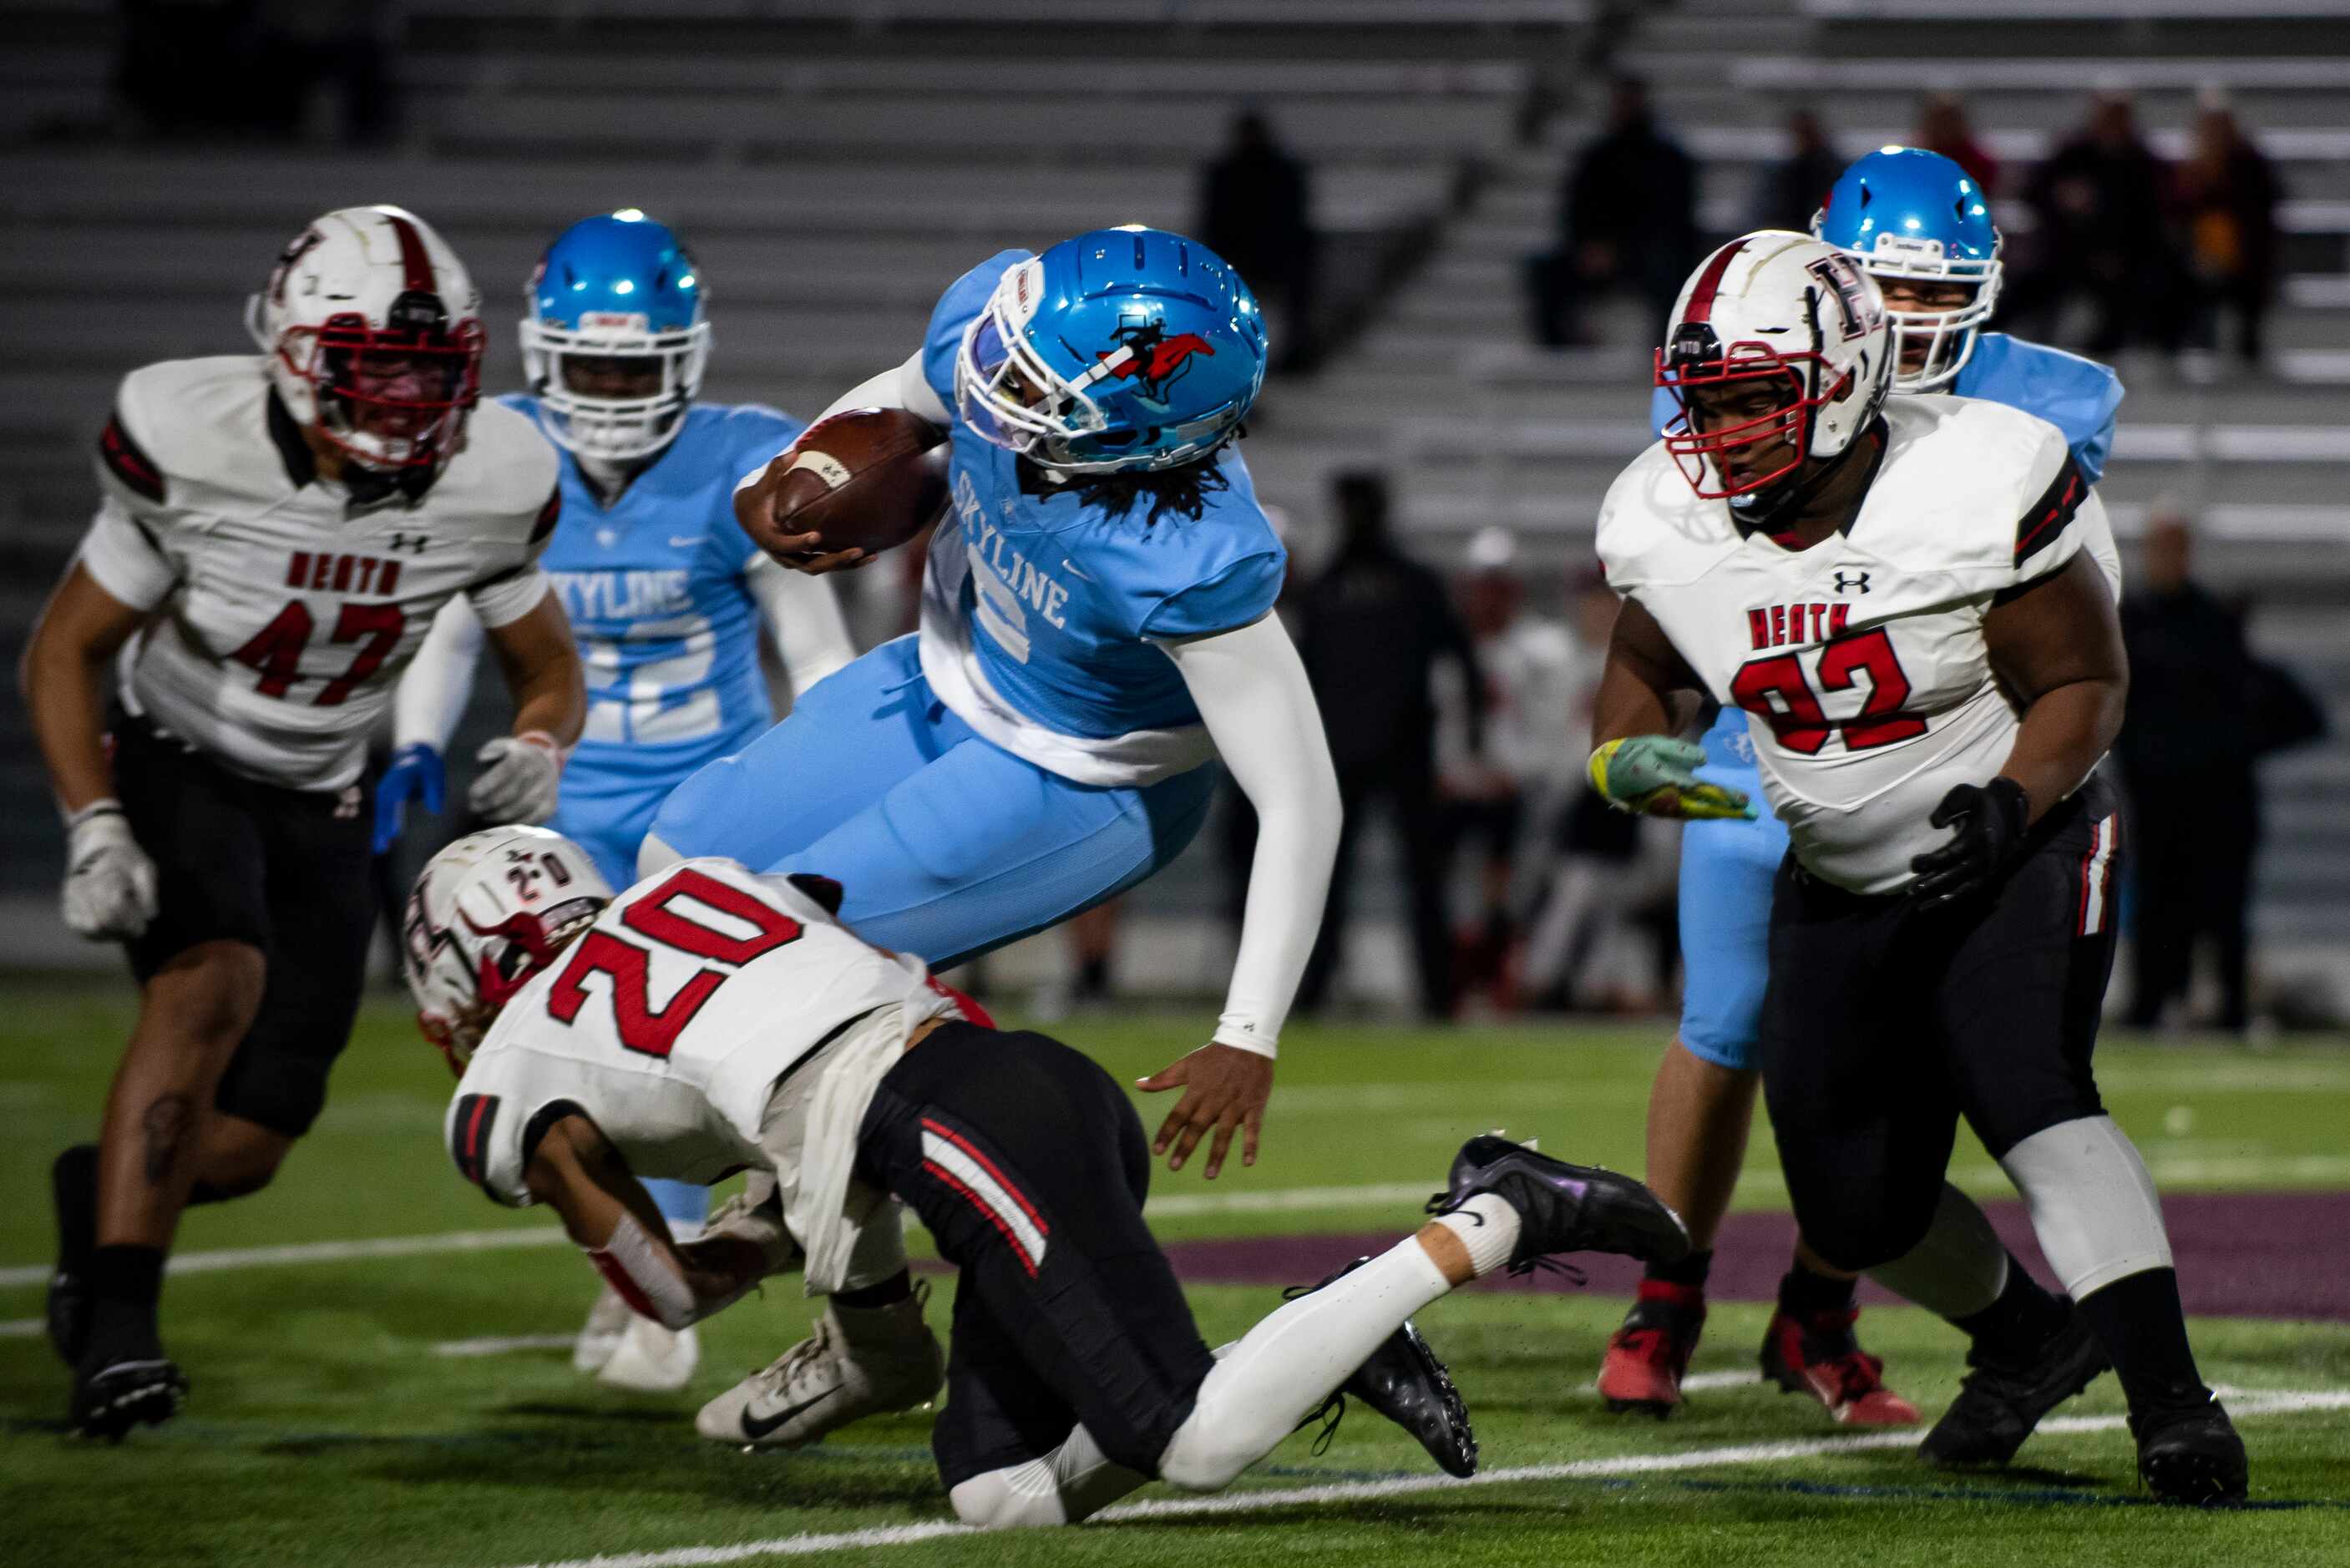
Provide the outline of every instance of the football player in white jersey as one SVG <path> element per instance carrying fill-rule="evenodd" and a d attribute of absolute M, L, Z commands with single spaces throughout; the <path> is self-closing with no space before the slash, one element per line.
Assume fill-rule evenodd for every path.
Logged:
<path fill-rule="evenodd" d="M 1921 1451 L 1938 1464 L 2005 1462 L 2047 1411 L 2112 1365 L 2124 1384 L 2143 1478 L 2164 1499 L 2210 1502 L 2245 1495 L 2245 1451 L 2193 1362 L 2160 1210 L 2142 1161 L 2100 1105 L 2090 1061 L 2114 948 L 2117 819 L 2113 791 L 2095 772 L 2118 728 L 2127 680 L 2101 507 L 2055 426 L 1998 403 L 1928 394 L 1885 400 L 1895 367 L 1883 297 L 1854 258 L 1806 235 L 1762 231 L 1716 250 L 1685 285 L 1656 372 L 1689 414 L 1610 487 L 1596 542 L 1622 604 L 1595 714 L 1594 784 L 1624 807 L 1699 817 L 1752 811 L 1743 795 L 1695 777 L 1702 749 L 1677 737 L 1699 692 L 1746 711 L 1765 794 L 1793 839 L 1775 888 L 1761 1044 L 1764 1088 L 1794 1210 L 1807 1242 L 1832 1266 L 1870 1273 L 1969 1334 L 1970 1373 Z M 1960 1115 L 2016 1182 L 2070 1303 L 2034 1283 L 1943 1173 Z"/>
<path fill-rule="evenodd" d="M 1477 1275 L 1573 1249 L 1672 1256 L 1689 1244 L 1679 1220 L 1638 1183 L 1485 1136 L 1463 1147 L 1429 1226 L 1283 1305 L 1221 1355 L 1209 1349 L 1141 1213 L 1151 1158 L 1140 1123 L 1119 1084 L 1085 1055 L 1050 1038 L 974 1024 L 916 960 L 869 946 L 837 921 L 841 888 L 816 876 L 763 875 L 715 857 L 674 862 L 614 899 L 580 848 L 546 829 L 499 828 L 470 836 L 434 857 L 410 899 L 402 953 L 423 1028 L 463 1069 L 446 1133 L 458 1169 L 502 1204 L 547 1203 L 633 1309 L 679 1329 L 735 1301 L 764 1277 L 799 1264 L 811 1293 L 858 1285 L 867 1237 L 882 1234 L 884 1267 L 898 1268 L 891 1196 L 913 1207 L 959 1274 L 946 1403 L 932 1440 L 956 1515 L 981 1527 L 1074 1523 L 1155 1477 L 1189 1490 L 1221 1490 L 1339 1393 L 1354 1393 L 1411 1432 L 1444 1468 L 1465 1476 L 1477 1459 L 1465 1408 L 1409 1315 Z M 860 1382 L 813 1380 L 805 1397 L 777 1410 L 733 1407 L 743 1440 L 822 1409 L 826 1426 L 929 1398 L 941 1378 L 936 1345 L 924 1334 L 903 1368 Z M 694 1243 L 673 1242 L 642 1178 L 712 1181 L 740 1170 L 750 1177 Z M 858 1332 L 836 1307 L 818 1334 Z"/>
<path fill-rule="evenodd" d="M 52 1169 L 61 1252 L 50 1295 L 50 1337 L 75 1374 L 71 1424 L 104 1437 L 171 1416 L 187 1384 L 162 1350 L 155 1320 L 161 1271 L 181 1210 L 259 1189 L 316 1117 L 357 1010 L 372 921 L 366 739 L 433 616 L 452 596 L 466 596 L 489 630 L 516 708 L 512 734 L 493 742 L 472 795 L 485 814 L 536 820 L 554 809 L 562 755 L 583 722 L 582 673 L 562 610 L 536 565 L 559 510 L 555 457 L 525 418 L 475 403 L 483 338 L 476 294 L 455 254 L 418 217 L 393 207 L 355 207 L 322 215 L 286 248 L 247 315 L 263 355 L 158 362 L 127 376 L 99 446 L 101 504 L 78 555 L 33 632 L 22 671 L 30 718 L 69 833 L 63 915 L 82 936 L 123 941 L 141 991 L 141 1011 L 113 1084 L 98 1143 L 66 1150 Z"/>

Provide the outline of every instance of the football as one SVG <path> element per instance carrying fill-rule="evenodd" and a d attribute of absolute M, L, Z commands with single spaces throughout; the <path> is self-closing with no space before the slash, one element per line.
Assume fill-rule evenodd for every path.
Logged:
<path fill-rule="evenodd" d="M 779 558 L 791 559 L 858 548 L 873 556 L 904 543 L 934 520 L 946 504 L 949 448 L 945 431 L 910 412 L 889 409 L 848 410 L 821 420 L 769 464 L 765 474 L 736 496 L 736 515 L 754 542 Z M 780 542 L 816 535 L 817 543 L 790 550 Z"/>

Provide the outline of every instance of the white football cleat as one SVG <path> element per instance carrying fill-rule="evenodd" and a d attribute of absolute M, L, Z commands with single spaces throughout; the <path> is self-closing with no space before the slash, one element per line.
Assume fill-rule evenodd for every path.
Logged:
<path fill-rule="evenodd" d="M 624 1335 L 597 1377 L 603 1386 L 643 1393 L 673 1393 L 686 1386 L 698 1365 L 700 1349 L 698 1334 L 692 1325 L 675 1332 L 632 1313 Z"/>
<path fill-rule="evenodd" d="M 619 1348 L 630 1323 L 636 1315 L 614 1289 L 607 1283 L 596 1300 L 587 1320 L 575 1340 L 572 1364 L 576 1371 L 587 1376 L 600 1372 Z"/>
<path fill-rule="evenodd" d="M 944 1356 L 922 1314 L 931 1291 L 923 1281 L 907 1300 L 881 1308 L 847 1308 L 828 1303 L 811 1336 L 703 1407 L 696 1417 L 696 1431 L 713 1441 L 795 1449 L 806 1446 L 867 1416 L 908 1411 L 934 1398 L 944 1381 Z"/>

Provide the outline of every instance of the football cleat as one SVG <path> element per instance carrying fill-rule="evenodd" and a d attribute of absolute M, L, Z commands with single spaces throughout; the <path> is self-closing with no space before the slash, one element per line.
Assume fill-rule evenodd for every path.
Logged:
<path fill-rule="evenodd" d="M 97 1145 L 78 1145 L 64 1151 L 54 1160 L 51 1172 L 53 1202 L 59 1240 L 58 1261 L 48 1285 L 47 1298 L 47 1329 L 53 1348 L 68 1367 L 78 1367 L 88 1346 L 94 1296 L 88 1278 L 77 1269 L 94 1246 Z"/>
<path fill-rule="evenodd" d="M 188 1390 L 189 1381 L 172 1360 L 158 1357 L 111 1362 L 94 1373 L 77 1379 L 69 1405 L 68 1426 L 77 1435 L 119 1442 L 136 1424 L 160 1425 L 176 1414 Z"/>
<path fill-rule="evenodd" d="M 1664 1420 L 1681 1401 L 1680 1386 L 1701 1334 L 1707 1310 L 1701 1288 L 1647 1278 L 1640 1282 L 1637 1301 L 1609 1342 L 1596 1386 L 1609 1413 L 1637 1411 Z"/>
<path fill-rule="evenodd" d="M 1479 1450 L 1467 1409 L 1446 1367 L 1408 1318 L 1307 1421 L 1327 1419 L 1318 1449 L 1335 1431 L 1349 1395 L 1414 1437 L 1441 1469 L 1461 1479 L 1476 1473 Z M 1283 1293 L 1284 1301 L 1320 1291 L 1371 1261 L 1362 1256 L 1310 1287 L 1294 1287 Z"/>
<path fill-rule="evenodd" d="M 1675 1262 L 1690 1251 L 1690 1239 L 1679 1217 L 1640 1182 L 1602 1168 L 1571 1165 L 1492 1133 L 1469 1139 L 1455 1157 L 1446 1192 L 1434 1196 L 1427 1209 L 1432 1214 L 1451 1213 L 1479 1194 L 1491 1192 L 1511 1205 L 1522 1221 L 1519 1240 L 1508 1264 L 1513 1273 L 1534 1269 L 1536 1259 L 1555 1253 L 1588 1251 L 1623 1254 L 1647 1262 Z"/>
<path fill-rule="evenodd" d="M 1858 1313 L 1856 1307 L 1792 1314 L 1781 1307 L 1770 1319 L 1760 1357 L 1763 1376 L 1787 1393 L 1805 1393 L 1820 1402 L 1837 1423 L 1867 1427 L 1898 1427 L 1917 1425 L 1922 1417 L 1917 1406 L 1884 1385 L 1882 1359 L 1862 1351 L 1853 1331 Z"/>
<path fill-rule="evenodd" d="M 598 1295 L 574 1344 L 572 1364 L 575 1370 L 588 1376 L 598 1373 L 613 1358 L 636 1315 L 614 1288 L 607 1284 Z"/>
<path fill-rule="evenodd" d="M 2008 1361 L 1972 1346 L 1967 1357 L 1970 1367 L 1959 1395 L 1921 1443 L 1920 1456 L 1940 1467 L 2007 1463 L 2047 1412 L 2082 1390 L 2111 1364 L 2103 1345 L 2077 1308 L 2069 1303 L 2066 1322 L 2029 1361 Z"/>
<path fill-rule="evenodd" d="M 2199 1405 L 2144 1417 L 2133 1412 L 2128 1422 L 2138 1447 L 2138 1474 L 2162 1501 L 2203 1506 L 2241 1503 L 2248 1493 L 2248 1463 L 2244 1447 L 2220 1401 L 2215 1397 Z"/>
<path fill-rule="evenodd" d="M 830 1302 L 810 1337 L 702 1407 L 696 1418 L 696 1431 L 711 1440 L 793 1449 L 811 1444 L 866 1416 L 908 1411 L 934 1398 L 944 1381 L 944 1358 L 937 1339 L 922 1318 L 930 1285 L 920 1281 L 907 1300 L 879 1308 L 848 1308 Z"/>
<path fill-rule="evenodd" d="M 700 1345 L 697 1330 L 691 1326 L 674 1331 L 632 1313 L 622 1336 L 596 1375 L 598 1384 L 637 1393 L 673 1393 L 686 1386 L 699 1364 Z"/>

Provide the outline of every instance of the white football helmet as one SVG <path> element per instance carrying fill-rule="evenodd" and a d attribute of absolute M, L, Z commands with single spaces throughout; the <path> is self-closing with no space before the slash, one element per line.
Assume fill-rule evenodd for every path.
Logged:
<path fill-rule="evenodd" d="M 1674 393 L 1683 410 L 1664 432 L 1667 447 L 1697 494 L 1709 500 L 1762 492 L 1801 468 L 1806 458 L 1837 458 L 1874 422 L 1890 388 L 1894 361 L 1887 316 L 1878 287 L 1854 257 L 1832 245 L 1794 232 L 1764 230 L 1735 239 L 1714 252 L 1683 286 L 1655 366 L 1656 384 Z M 1748 380 L 1784 381 L 1788 399 L 1770 413 L 1715 429 L 1700 430 L 1693 416 L 1690 389 Z M 1746 447 L 1783 437 L 1793 445 L 1788 461 L 1765 473 L 1733 477 L 1721 459 Z"/>
<path fill-rule="evenodd" d="M 478 293 L 454 253 L 423 220 L 394 205 L 337 209 L 316 220 L 283 251 L 265 287 L 247 301 L 246 327 L 268 357 L 270 379 L 289 413 L 369 470 L 438 472 L 461 448 L 466 421 L 477 400 L 484 339 Z"/>
<path fill-rule="evenodd" d="M 459 1074 L 501 1009 L 521 987 L 584 931 L 615 895 L 582 846 L 549 829 L 515 825 L 477 831 L 444 847 L 428 863 L 407 900 L 403 920 L 402 968 L 423 1032 Z"/>

